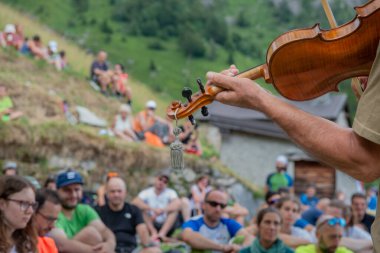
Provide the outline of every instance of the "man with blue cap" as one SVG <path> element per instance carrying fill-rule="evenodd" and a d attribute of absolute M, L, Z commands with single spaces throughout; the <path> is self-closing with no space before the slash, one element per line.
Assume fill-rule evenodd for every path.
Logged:
<path fill-rule="evenodd" d="M 68 170 L 59 174 L 56 180 L 57 190 L 62 206 L 62 210 L 58 217 L 55 228 L 51 231 L 51 236 L 55 241 L 60 252 L 89 252 L 110 253 L 115 251 L 115 238 L 111 230 L 108 229 L 101 220 L 95 210 L 89 206 L 84 204 L 79 204 L 83 194 L 83 180 L 80 174 L 73 170 Z"/>

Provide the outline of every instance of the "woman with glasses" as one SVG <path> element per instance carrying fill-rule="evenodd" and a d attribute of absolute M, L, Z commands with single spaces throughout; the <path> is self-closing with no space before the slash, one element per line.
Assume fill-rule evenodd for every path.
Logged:
<path fill-rule="evenodd" d="M 242 249 L 239 253 L 290 253 L 294 252 L 291 248 L 287 247 L 279 238 L 280 228 L 281 230 L 282 219 L 280 213 L 276 209 L 272 207 L 268 207 L 258 212 L 257 219 L 257 226 L 258 230 L 257 233 L 257 237 L 252 244 L 248 247 Z"/>
<path fill-rule="evenodd" d="M 36 248 L 37 242 L 37 234 L 33 225 L 33 221 L 32 216 L 37 207 L 37 204 L 35 200 L 35 191 L 33 185 L 27 180 L 19 176 L 2 176 L 0 179 L 0 252 L 21 253 L 33 253 L 37 252 Z"/>
<path fill-rule="evenodd" d="M 309 232 L 303 229 L 294 226 L 295 223 L 300 216 L 301 205 L 298 199 L 294 197 L 290 196 L 286 197 L 280 199 L 276 204 L 276 206 L 280 213 L 282 217 L 283 221 L 281 228 L 280 238 L 284 241 L 285 244 L 293 248 L 303 245 L 307 244 L 313 241 L 313 239 Z"/>

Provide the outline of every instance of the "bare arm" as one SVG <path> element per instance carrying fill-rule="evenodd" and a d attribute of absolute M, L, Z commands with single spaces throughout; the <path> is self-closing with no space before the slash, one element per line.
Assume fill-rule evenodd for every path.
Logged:
<path fill-rule="evenodd" d="M 139 237 L 141 241 L 142 245 L 148 245 L 150 242 L 150 238 L 148 229 L 145 223 L 140 223 L 142 224 L 137 225 L 136 230 Z"/>
<path fill-rule="evenodd" d="M 340 243 L 340 246 L 343 246 L 355 252 L 359 252 L 367 250 L 372 250 L 373 248 L 373 244 L 371 240 L 357 239 L 343 237 Z"/>
<path fill-rule="evenodd" d="M 95 227 L 96 230 L 101 234 L 103 241 L 104 242 L 99 244 L 94 247 L 96 251 L 109 253 L 114 252 L 116 245 L 116 240 L 114 235 L 112 231 L 106 227 L 104 223 L 99 219 L 93 221 L 88 225 Z"/>
<path fill-rule="evenodd" d="M 92 246 L 90 246 L 79 241 L 73 240 L 68 239 L 66 235 L 63 230 L 56 228 L 55 228 L 51 230 L 50 234 L 51 238 L 55 241 L 57 247 L 60 253 L 74 253 L 78 252 L 87 253 L 92 253 L 94 252 L 92 248 Z"/>
<path fill-rule="evenodd" d="M 244 246 L 248 246 L 253 242 L 254 238 L 254 236 L 252 236 L 245 228 L 241 228 L 243 229 L 240 229 L 236 235 L 239 236 L 244 236 L 244 240 L 242 245 Z"/>
<path fill-rule="evenodd" d="M 280 233 L 279 238 L 288 246 L 292 248 L 295 248 L 299 246 L 306 245 L 311 243 L 312 242 L 304 238 L 297 237 L 290 235 L 282 233 Z"/>
<path fill-rule="evenodd" d="M 135 205 L 140 209 L 143 211 L 148 211 L 152 210 L 152 208 L 144 202 L 141 198 L 137 197 L 136 198 L 135 197 L 131 203 Z"/>
<path fill-rule="evenodd" d="M 188 228 L 186 228 L 182 233 L 182 239 L 193 248 L 201 250 L 209 250 L 224 251 L 225 245 L 220 244 L 213 241 L 209 239 L 204 237 L 199 233 L 192 230 Z"/>
<path fill-rule="evenodd" d="M 343 128 L 334 123 L 319 117 L 317 117 L 302 111 L 270 94 L 256 83 L 246 78 L 238 78 L 229 76 L 237 73 L 236 67 L 231 69 L 221 74 L 210 72 L 207 74 L 208 82 L 228 90 L 216 94 L 215 99 L 223 103 L 252 109 L 260 111 L 264 113 L 280 126 L 289 135 L 292 140 L 316 158 L 321 160 L 335 168 L 339 169 L 357 179 L 363 181 L 372 181 L 380 176 L 380 170 L 377 168 L 380 161 L 380 145 L 374 143 L 365 139 L 354 133 L 352 129 Z"/>

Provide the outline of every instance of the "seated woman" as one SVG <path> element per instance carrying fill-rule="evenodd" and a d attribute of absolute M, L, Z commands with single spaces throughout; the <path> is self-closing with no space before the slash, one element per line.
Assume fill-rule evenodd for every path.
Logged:
<path fill-rule="evenodd" d="M 291 196 L 281 198 L 277 203 L 276 206 L 280 213 L 283 219 L 283 222 L 281 228 L 281 232 L 280 237 L 284 242 L 287 245 L 293 248 L 295 248 L 301 245 L 305 245 L 310 243 L 314 240 L 310 233 L 303 229 L 294 226 L 295 223 L 300 216 L 301 205 L 298 199 L 292 196 Z"/>
<path fill-rule="evenodd" d="M 257 237 L 254 241 L 251 246 L 242 249 L 239 253 L 293 253 L 294 251 L 288 247 L 279 239 L 279 235 L 281 227 L 282 219 L 280 213 L 276 209 L 272 207 L 262 209 L 257 216 L 257 224 L 258 230 Z"/>
<path fill-rule="evenodd" d="M 131 89 L 129 85 L 128 84 L 128 74 L 124 72 L 124 66 L 121 64 L 116 64 L 114 67 L 114 73 L 112 77 L 112 85 L 113 93 L 118 96 L 127 98 L 127 104 L 131 104 L 132 98 Z"/>
<path fill-rule="evenodd" d="M 195 184 L 191 186 L 191 193 L 190 200 L 191 214 L 194 216 L 201 215 L 202 211 L 201 206 L 204 200 L 204 198 L 207 192 L 208 192 L 213 189 L 212 188 L 209 184 L 209 176 L 207 175 L 202 175 L 197 178 L 196 183 L 197 184 Z"/>
<path fill-rule="evenodd" d="M 131 114 L 131 110 L 130 106 L 124 104 L 120 106 L 119 112 L 120 113 L 115 116 L 112 126 L 112 130 L 114 134 L 124 140 L 129 141 L 137 141 L 138 139 L 133 130 L 132 125 L 133 119 Z"/>
<path fill-rule="evenodd" d="M 35 199 L 35 191 L 33 185 L 27 180 L 20 176 L 14 175 L 12 176 L 1 176 L 0 179 L 0 229 L 1 233 L 0 240 L 0 252 L 25 253 L 32 253 L 37 252 L 37 232 L 33 226 L 33 222 L 32 216 L 38 206 Z"/>

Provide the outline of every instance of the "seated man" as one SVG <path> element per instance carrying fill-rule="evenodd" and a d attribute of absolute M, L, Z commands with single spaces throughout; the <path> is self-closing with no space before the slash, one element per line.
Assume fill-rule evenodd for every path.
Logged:
<path fill-rule="evenodd" d="M 38 207 L 35 213 L 34 217 L 35 221 L 36 229 L 38 233 L 38 242 L 37 247 L 39 253 L 58 253 L 58 250 L 54 241 L 54 240 L 46 236 L 54 227 L 54 225 L 58 218 L 58 216 L 61 210 L 61 206 L 60 201 L 58 195 L 55 191 L 46 189 L 42 190 L 39 190 L 36 195 L 36 202 L 38 203 Z"/>
<path fill-rule="evenodd" d="M 367 205 L 367 199 L 365 195 L 361 193 L 356 193 L 352 195 L 351 200 L 351 204 L 353 215 L 354 224 L 359 226 L 361 227 L 368 232 L 371 232 L 371 226 L 375 219 L 375 217 L 371 215 L 366 213 Z"/>
<path fill-rule="evenodd" d="M 7 88 L 4 86 L 0 86 L 0 121 L 6 122 L 12 120 L 16 119 L 22 116 L 23 114 L 22 112 L 14 110 L 13 107 L 13 103 L 11 99 L 8 95 L 7 92 Z"/>
<path fill-rule="evenodd" d="M 170 177 L 169 172 L 164 170 L 158 173 L 155 178 L 154 186 L 146 189 L 139 193 L 137 197 L 131 202 L 140 208 L 143 212 L 143 216 L 144 220 L 147 225 L 153 240 L 162 239 L 174 232 L 177 226 L 178 227 L 176 223 L 178 214 L 181 207 L 181 202 L 177 194 L 174 190 L 167 187 Z"/>
<path fill-rule="evenodd" d="M 243 246 L 247 246 L 252 242 L 253 238 L 241 225 L 234 220 L 226 218 L 222 218 L 223 209 L 227 206 L 227 197 L 225 193 L 218 190 L 211 190 L 206 194 L 204 202 L 202 206 L 204 213 L 202 216 L 198 216 L 191 219 L 183 224 L 182 239 L 194 249 L 205 250 L 211 250 L 219 252 L 235 252 L 240 250 L 240 246 L 233 244 L 229 244 L 230 239 L 236 236 L 244 236 Z"/>
<path fill-rule="evenodd" d="M 112 230 L 116 238 L 116 253 L 131 253 L 137 246 L 136 234 L 139 236 L 143 249 L 139 252 L 144 253 L 160 252 L 160 249 L 153 244 L 150 240 L 149 233 L 146 225 L 144 222 L 141 211 L 134 205 L 125 202 L 126 196 L 127 194 L 126 185 L 122 178 L 118 177 L 111 177 L 106 184 L 106 195 L 108 200 L 107 204 L 97 209 L 98 212 L 102 220 L 108 228 Z"/>
<path fill-rule="evenodd" d="M 136 133 L 141 140 L 145 140 L 145 142 L 154 146 L 162 147 L 169 142 L 170 136 L 170 124 L 165 120 L 155 115 L 155 111 L 157 106 L 156 102 L 152 100 L 148 100 L 146 104 L 145 110 L 142 111 L 137 114 L 134 119 L 133 128 Z"/>
<path fill-rule="evenodd" d="M 343 247 L 339 247 L 339 244 L 343 235 L 343 227 L 345 226 L 345 222 L 343 219 L 334 217 L 329 215 L 324 215 L 320 217 L 317 223 L 316 228 L 317 243 L 298 247 L 295 252 L 298 253 L 317 253 L 321 252 L 332 253 L 353 253 L 349 249 Z"/>
<path fill-rule="evenodd" d="M 97 56 L 96 60 L 92 63 L 90 70 L 90 76 L 92 81 L 99 85 L 103 94 L 107 94 L 107 85 L 110 84 L 111 80 L 111 76 L 109 70 L 109 68 L 107 62 L 107 53 L 103 51 L 100 51 Z"/>
<path fill-rule="evenodd" d="M 57 190 L 62 206 L 62 210 L 59 215 L 55 227 L 50 234 L 55 241 L 60 252 L 71 252 L 75 253 L 80 252 L 105 252 L 110 253 L 115 251 L 115 238 L 112 232 L 103 223 L 96 212 L 90 206 L 79 203 L 82 198 L 83 192 L 82 186 L 83 182 L 82 178 L 78 172 L 72 170 L 68 170 L 58 175 L 56 181 Z"/>

